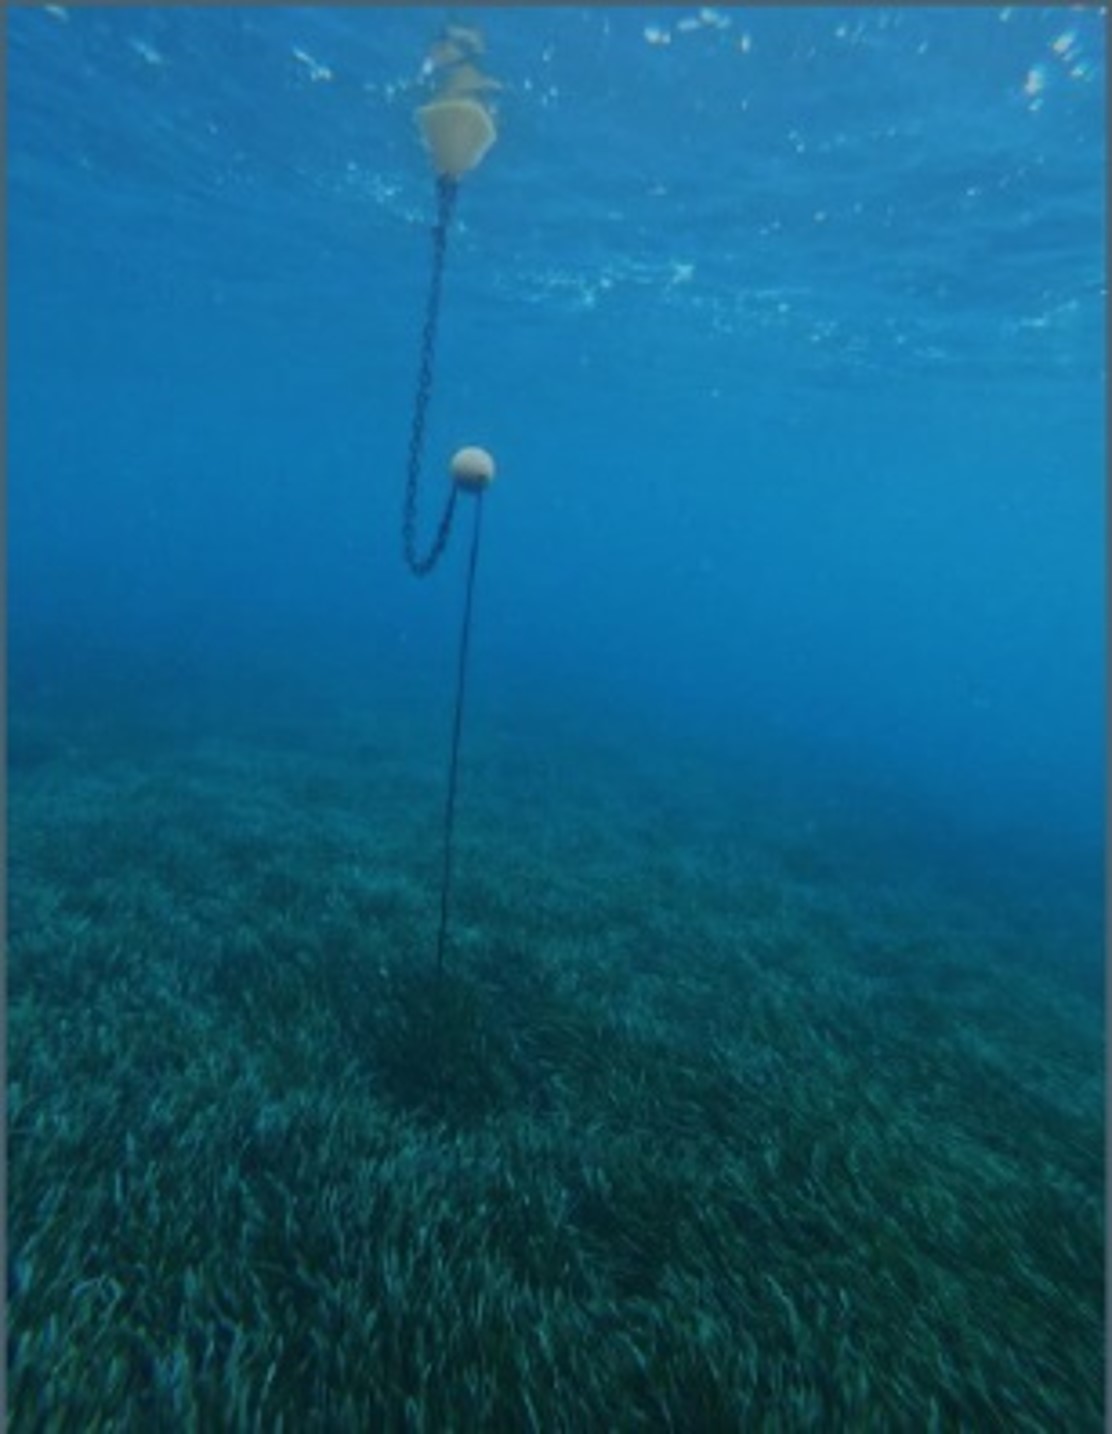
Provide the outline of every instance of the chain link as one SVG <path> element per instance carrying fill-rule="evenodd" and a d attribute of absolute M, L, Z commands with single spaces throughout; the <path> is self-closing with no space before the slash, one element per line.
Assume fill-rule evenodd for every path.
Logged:
<path fill-rule="evenodd" d="M 445 549 L 451 530 L 457 495 L 457 486 L 453 483 L 429 551 L 422 558 L 417 551 L 417 520 L 418 486 L 425 439 L 427 417 L 432 388 L 437 329 L 448 232 L 458 189 L 457 181 L 442 176 L 437 182 L 437 218 L 433 230 L 433 262 L 427 308 L 422 333 L 414 412 L 409 442 L 402 525 L 405 560 L 410 570 L 417 576 L 424 576 L 432 571 Z"/>

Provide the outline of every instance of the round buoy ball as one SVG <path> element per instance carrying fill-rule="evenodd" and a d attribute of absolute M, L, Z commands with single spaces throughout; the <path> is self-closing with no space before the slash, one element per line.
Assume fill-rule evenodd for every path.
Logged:
<path fill-rule="evenodd" d="M 495 467 L 493 457 L 485 450 L 476 446 L 466 446 L 458 450 L 452 457 L 450 467 L 451 477 L 458 486 L 477 493 L 489 486 L 495 476 Z"/>

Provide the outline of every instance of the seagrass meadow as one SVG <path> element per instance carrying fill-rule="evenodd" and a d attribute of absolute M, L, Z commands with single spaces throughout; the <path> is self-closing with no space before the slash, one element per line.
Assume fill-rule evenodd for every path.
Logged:
<path fill-rule="evenodd" d="M 523 741 L 480 712 L 469 731 L 447 973 L 432 975 L 443 749 L 381 707 L 324 722 L 149 728 L 17 714 L 10 729 L 9 1184 L 9 1405 L 12 1430 L 447 1431 L 459 1430 L 1098 1431 L 1102 1421 L 1103 1124 L 1098 921 L 1082 900 L 1000 869 L 965 880 L 952 844 L 862 803 L 801 804 L 758 770 L 558 727 Z"/>

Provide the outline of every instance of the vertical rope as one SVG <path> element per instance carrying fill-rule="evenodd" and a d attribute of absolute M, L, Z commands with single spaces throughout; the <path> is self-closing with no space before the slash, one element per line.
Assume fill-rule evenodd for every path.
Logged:
<path fill-rule="evenodd" d="M 423 454 L 428 410 L 433 384 L 436 342 L 448 232 L 458 191 L 457 181 L 442 176 L 437 182 L 437 216 L 433 231 L 433 260 L 424 325 L 422 331 L 417 383 L 409 444 L 402 524 L 405 561 L 413 575 L 424 576 L 431 572 L 444 551 L 453 521 L 457 492 L 453 484 L 430 548 L 422 558 L 417 551 L 417 517 L 418 485 Z"/>
<path fill-rule="evenodd" d="M 457 669 L 456 693 L 447 796 L 444 821 L 440 920 L 437 941 L 437 974 L 443 972 L 453 858 L 453 836 L 459 752 L 465 698 L 474 586 L 480 542 L 483 496 L 481 491 L 475 494 L 475 510 Z"/>
<path fill-rule="evenodd" d="M 434 376 L 437 335 L 448 235 L 458 190 L 456 181 L 442 176 L 437 182 L 437 217 L 432 231 L 433 260 L 421 341 L 417 383 L 409 442 L 402 519 L 403 547 L 406 564 L 415 576 L 425 576 L 433 570 L 447 546 L 460 488 L 454 480 L 429 550 L 422 557 L 417 548 L 418 490 Z M 444 815 L 440 917 L 437 940 L 436 968 L 439 976 L 443 972 L 453 868 L 453 841 L 460 744 L 465 700 L 474 588 L 481 534 L 482 490 L 475 493 L 475 510 L 458 658 L 455 703 L 446 804 Z"/>

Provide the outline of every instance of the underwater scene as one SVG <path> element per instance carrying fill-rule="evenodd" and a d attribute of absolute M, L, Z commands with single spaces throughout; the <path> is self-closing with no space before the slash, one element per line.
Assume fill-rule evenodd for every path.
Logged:
<path fill-rule="evenodd" d="M 1104 1420 L 1104 1155 L 1106 20 L 1104 7 L 96 7 L 47 4 L 9 9 L 5 23 L 8 127 L 7 1394 L 10 1430 L 448 1434 L 603 1431 L 1096 1434 Z"/>

